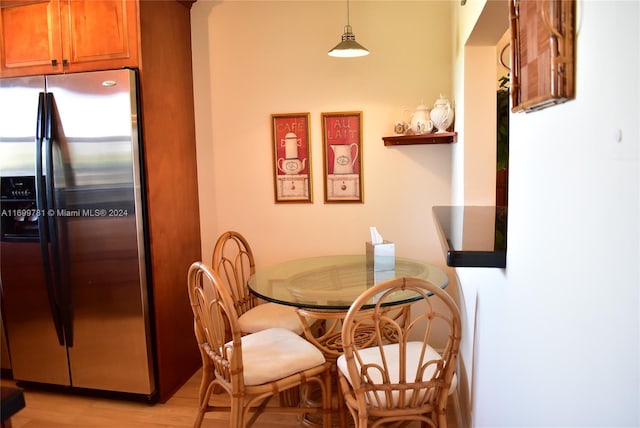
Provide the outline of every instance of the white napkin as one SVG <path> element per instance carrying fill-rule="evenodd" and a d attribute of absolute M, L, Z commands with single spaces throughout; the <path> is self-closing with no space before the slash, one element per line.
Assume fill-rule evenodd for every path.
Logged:
<path fill-rule="evenodd" d="M 374 245 L 381 244 L 383 243 L 383 239 L 379 232 L 377 231 L 376 227 L 372 226 L 370 228 L 371 239 L 371 243 Z"/>

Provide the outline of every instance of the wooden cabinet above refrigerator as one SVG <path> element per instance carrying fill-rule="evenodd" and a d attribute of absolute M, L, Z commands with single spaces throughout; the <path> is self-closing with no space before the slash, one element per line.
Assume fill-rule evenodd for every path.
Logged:
<path fill-rule="evenodd" d="M 138 66 L 138 1 L 127 0 L 0 0 L 0 31 L 2 47 L 0 57 L 0 76 L 4 77 L 77 72 Z"/>

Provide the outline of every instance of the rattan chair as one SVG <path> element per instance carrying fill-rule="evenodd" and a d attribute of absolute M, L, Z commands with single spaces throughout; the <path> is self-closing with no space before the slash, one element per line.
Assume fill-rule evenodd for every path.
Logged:
<path fill-rule="evenodd" d="M 344 320 L 342 331 L 344 353 L 337 361 L 340 383 L 346 405 L 353 418 L 357 428 L 376 427 L 392 422 L 419 421 L 424 426 L 445 428 L 448 396 L 455 386 L 454 374 L 461 336 L 460 314 L 454 300 L 437 286 L 418 278 L 397 278 L 379 283 L 366 291 L 353 303 Z M 386 314 L 385 301 L 392 293 L 411 292 L 422 296 L 426 304 L 426 310 L 415 315 L 411 322 L 405 326 L 399 324 Z M 358 333 L 360 325 L 370 326 L 374 322 L 375 335 L 363 343 Z M 430 345 L 436 335 L 445 334 L 446 342 L 439 351 Z M 375 303 L 372 309 L 362 308 Z M 417 336 L 419 340 L 412 340 Z"/>
<path fill-rule="evenodd" d="M 188 292 L 194 315 L 194 330 L 204 362 L 202 381 L 199 392 L 199 409 L 194 427 L 201 427 L 205 413 L 215 411 L 230 412 L 230 428 L 250 427 L 259 415 L 266 411 L 299 414 L 322 413 L 325 428 L 331 425 L 331 364 L 326 361 L 321 351 L 303 338 L 287 329 L 273 328 L 246 335 L 241 334 L 237 312 L 231 295 L 219 275 L 204 263 L 194 262 L 188 271 Z M 302 404 L 296 407 L 267 405 L 272 398 L 282 392 L 300 388 L 302 398 L 309 397 L 309 386 L 316 386 L 315 390 L 321 393 L 321 407 L 306 407 Z M 230 395 L 230 407 L 218 407 L 210 404 L 210 398 L 214 388 L 220 388 Z M 232 340 L 227 340 L 230 332 Z"/>
<path fill-rule="evenodd" d="M 211 266 L 223 279 L 230 289 L 239 318 L 240 327 L 243 333 L 253 333 L 267 328 L 280 327 L 288 329 L 300 335 L 303 331 L 303 327 L 295 307 L 269 302 L 260 302 L 249 290 L 247 284 L 248 279 L 255 271 L 255 262 L 253 253 L 247 241 L 240 233 L 233 231 L 227 231 L 218 238 L 214 248 Z"/>

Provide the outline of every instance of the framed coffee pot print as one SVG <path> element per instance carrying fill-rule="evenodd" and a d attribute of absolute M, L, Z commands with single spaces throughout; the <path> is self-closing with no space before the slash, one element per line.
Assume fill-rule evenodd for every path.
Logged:
<path fill-rule="evenodd" d="M 312 193 L 310 180 L 311 172 L 309 128 L 309 113 L 292 113 L 288 114 L 272 114 L 272 139 L 275 199 L 275 203 L 289 202 L 312 203 Z"/>

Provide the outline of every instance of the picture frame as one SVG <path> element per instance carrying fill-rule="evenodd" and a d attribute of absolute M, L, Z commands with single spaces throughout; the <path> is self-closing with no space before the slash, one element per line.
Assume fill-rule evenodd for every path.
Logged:
<path fill-rule="evenodd" d="M 325 203 L 363 203 L 363 189 L 362 136 L 362 111 L 352 111 L 350 112 L 335 112 L 321 113 L 323 142 L 323 165 L 324 199 Z"/>
<path fill-rule="evenodd" d="M 310 131 L 309 113 L 298 113 L 272 114 L 272 138 L 273 172 L 275 203 L 312 203 L 311 170 Z"/>
<path fill-rule="evenodd" d="M 511 92 L 513 112 L 533 112 L 574 99 L 575 91 L 575 0 L 558 0 L 536 1 L 510 0 L 509 6 L 511 37 Z"/>

